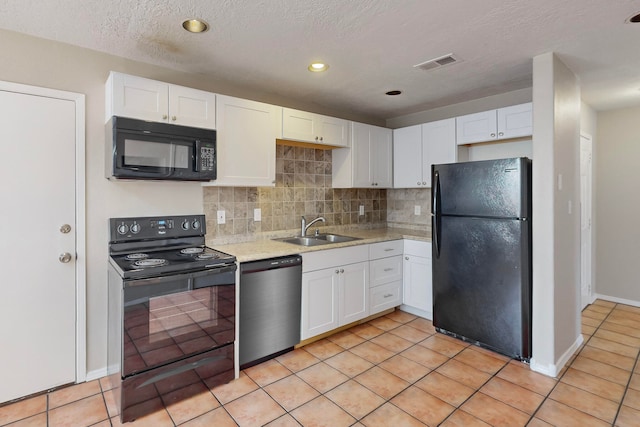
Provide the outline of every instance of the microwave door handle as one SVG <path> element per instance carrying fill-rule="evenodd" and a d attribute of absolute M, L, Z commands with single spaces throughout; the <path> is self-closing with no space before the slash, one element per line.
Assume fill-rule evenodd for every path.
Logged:
<path fill-rule="evenodd" d="M 193 158 L 194 162 L 194 166 L 193 168 L 195 172 L 200 172 L 201 170 L 201 145 L 202 145 L 200 140 L 195 140 L 194 149 L 194 153 Z"/>

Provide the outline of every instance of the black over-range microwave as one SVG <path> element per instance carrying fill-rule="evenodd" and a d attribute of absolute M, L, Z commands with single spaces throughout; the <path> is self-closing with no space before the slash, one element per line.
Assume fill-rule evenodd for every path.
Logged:
<path fill-rule="evenodd" d="M 215 130 L 146 121 L 114 116 L 106 123 L 106 178 L 160 180 L 207 181 L 216 179 L 216 134 Z"/>

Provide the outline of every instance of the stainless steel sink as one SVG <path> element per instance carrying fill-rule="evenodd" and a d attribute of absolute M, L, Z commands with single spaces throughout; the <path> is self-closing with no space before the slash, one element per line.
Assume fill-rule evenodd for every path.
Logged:
<path fill-rule="evenodd" d="M 329 241 L 317 239 L 313 237 L 290 237 L 292 238 L 274 239 L 282 242 L 299 245 L 304 246 L 311 246 L 324 245 L 330 243 Z"/>
<path fill-rule="evenodd" d="M 340 243 L 352 241 L 357 240 L 361 240 L 358 238 L 347 236 L 332 234 L 319 234 L 321 235 L 313 236 L 314 238 L 322 240 L 333 243 Z"/>
<path fill-rule="evenodd" d="M 321 234 L 319 235 L 311 236 L 307 236 L 303 237 L 299 236 L 287 238 L 273 239 L 275 240 L 287 243 L 294 244 L 302 246 L 313 246 L 324 245 L 334 243 L 340 243 L 347 242 L 355 240 L 361 240 L 358 238 L 352 237 L 333 234 Z"/>

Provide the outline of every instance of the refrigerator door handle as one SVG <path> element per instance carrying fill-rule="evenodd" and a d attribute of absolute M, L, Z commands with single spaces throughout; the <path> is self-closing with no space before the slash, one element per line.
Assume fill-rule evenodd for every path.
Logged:
<path fill-rule="evenodd" d="M 440 249 L 439 226 L 440 218 L 440 209 L 439 202 L 440 194 L 439 172 L 435 171 L 433 173 L 433 181 L 432 204 L 432 220 L 433 246 L 435 251 L 434 256 L 439 259 Z"/>

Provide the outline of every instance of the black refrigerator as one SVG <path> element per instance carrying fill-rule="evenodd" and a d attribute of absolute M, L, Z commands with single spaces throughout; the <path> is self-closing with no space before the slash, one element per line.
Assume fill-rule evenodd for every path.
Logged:
<path fill-rule="evenodd" d="M 531 160 L 524 158 L 505 159 L 432 165 L 433 324 L 436 330 L 517 359 L 528 361 L 531 355 Z"/>

